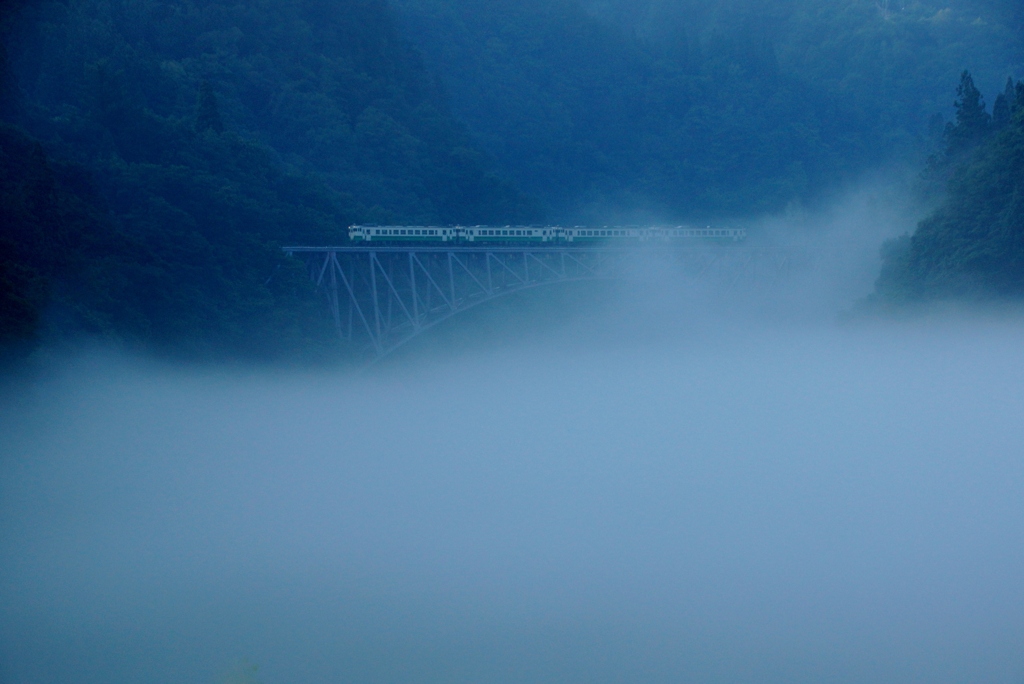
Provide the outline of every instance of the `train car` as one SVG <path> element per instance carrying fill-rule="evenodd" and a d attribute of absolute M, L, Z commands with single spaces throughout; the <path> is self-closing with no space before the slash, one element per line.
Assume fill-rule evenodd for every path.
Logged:
<path fill-rule="evenodd" d="M 557 241 L 559 228 L 550 226 L 543 227 L 537 226 L 471 226 L 459 228 L 458 238 L 461 242 L 474 243 L 541 243 Z"/>
<path fill-rule="evenodd" d="M 647 241 L 650 237 L 647 229 L 635 227 L 611 227 L 607 226 L 599 228 L 577 226 L 563 229 L 561 237 L 563 241 L 573 243 L 584 243 L 605 242 L 616 244 Z"/>
<path fill-rule="evenodd" d="M 373 242 L 387 242 L 391 243 L 400 242 L 449 242 L 458 240 L 457 227 L 424 226 L 369 226 L 351 225 L 349 229 L 349 238 L 352 243 Z"/>
<path fill-rule="evenodd" d="M 693 240 L 705 242 L 738 241 L 746 237 L 745 229 L 725 228 L 713 228 L 709 226 L 702 228 L 690 226 L 675 226 L 671 227 L 657 228 L 651 230 L 657 231 L 657 238 L 669 241 L 684 240 Z"/>

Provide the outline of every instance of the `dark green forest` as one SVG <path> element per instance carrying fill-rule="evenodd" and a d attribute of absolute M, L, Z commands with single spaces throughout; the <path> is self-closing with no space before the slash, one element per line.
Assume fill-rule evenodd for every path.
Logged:
<path fill-rule="evenodd" d="M 809 200 L 858 177 L 866 169 L 896 161 L 911 162 L 937 139 L 951 113 L 951 91 L 964 68 L 969 68 L 984 91 L 992 93 L 1024 68 L 1024 35 L 1017 3 L 921 1 L 905 2 L 790 0 L 724 0 L 715 3 L 676 0 L 394 0 L 429 62 L 443 77 L 456 112 L 524 190 L 543 199 L 555 218 L 601 220 L 611 212 L 632 217 L 711 219 L 772 210 Z"/>
<path fill-rule="evenodd" d="M 1024 74 L 1024 12 L 1011 0 L 813 2 L 804 0 L 699 3 L 688 0 L 252 0 L 5 0 L 0 11 L 0 344 L 8 356 L 23 356 L 42 343 L 92 337 L 179 357 L 280 359 L 337 354 L 339 349 L 303 270 L 279 250 L 287 243 L 342 243 L 352 222 L 487 223 L 731 219 L 815 201 L 879 166 L 929 163 L 935 184 L 988 203 L 1002 200 L 965 189 L 1005 162 L 1018 116 L 1006 93 L 977 136 L 957 143 L 966 116 L 950 95 L 965 67 L 982 93 L 1002 92 L 1006 79 Z M 951 243 L 951 220 L 932 218 L 938 243 L 898 263 L 931 264 Z M 909 293 L 939 281 L 898 276 L 890 258 L 880 291 Z"/>
<path fill-rule="evenodd" d="M 876 299 L 889 304 L 953 299 L 964 300 L 1017 299 L 1024 295 L 1024 83 L 1008 80 L 1004 92 L 996 96 L 990 113 L 969 73 L 964 72 L 957 91 L 956 120 L 945 129 L 946 149 L 930 161 L 929 173 L 948 178 L 948 188 L 942 204 L 918 226 L 914 234 L 888 243 L 883 250 L 884 264 L 877 286 Z"/>
<path fill-rule="evenodd" d="M 384 2 L 246 2 L 87 1 L 26 3 L 5 10 L 2 74 L 5 125 L 0 130 L 0 190 L 3 194 L 0 332 L 9 347 L 28 349 L 46 329 L 96 335 L 188 356 L 279 356 L 330 345 L 322 314 L 301 270 L 280 253 L 282 243 L 343 243 L 353 221 L 479 222 L 536 218 L 536 208 L 511 184 L 500 177 L 463 127 L 449 113 L 441 91 L 397 29 Z"/>

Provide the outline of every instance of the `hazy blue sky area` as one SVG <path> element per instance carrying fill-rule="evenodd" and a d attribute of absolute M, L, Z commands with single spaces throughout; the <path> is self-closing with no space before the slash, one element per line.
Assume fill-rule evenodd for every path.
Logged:
<path fill-rule="evenodd" d="M 1024 324 L 1018 316 L 958 312 L 902 322 L 845 321 L 837 315 L 868 290 L 877 265 L 878 202 L 854 197 L 830 215 L 800 219 L 816 226 L 818 260 L 781 285 L 742 284 L 732 291 L 645 265 L 648 282 L 627 286 L 582 319 L 443 356 L 423 352 L 365 374 L 174 367 L 98 353 L 55 365 L 28 389 L 7 393 L 0 416 L 0 681 L 11 684 L 246 681 L 239 662 L 255 663 L 264 684 L 361 682 L 1020 682 L 1024 677 L 1024 362 Z M 850 221 L 864 221 L 860 242 L 823 243 L 829 235 L 851 235 Z"/>

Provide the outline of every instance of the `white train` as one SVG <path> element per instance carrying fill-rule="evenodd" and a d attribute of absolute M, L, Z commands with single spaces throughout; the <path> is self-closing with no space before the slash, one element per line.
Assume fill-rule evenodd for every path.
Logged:
<path fill-rule="evenodd" d="M 529 243 L 616 243 L 623 244 L 656 241 L 736 242 L 746 238 L 746 230 L 738 228 L 722 228 L 683 226 L 659 227 L 607 226 L 598 228 L 590 227 L 532 226 L 373 226 L 353 225 L 348 228 L 351 242 L 383 242 L 388 243 L 419 242 L 498 243 L 506 244 Z"/>

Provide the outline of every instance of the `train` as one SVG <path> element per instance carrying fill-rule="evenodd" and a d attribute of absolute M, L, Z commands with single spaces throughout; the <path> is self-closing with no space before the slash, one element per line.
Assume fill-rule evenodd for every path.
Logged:
<path fill-rule="evenodd" d="M 646 242 L 737 242 L 746 238 L 746 230 L 739 228 L 676 226 L 639 227 L 635 226 L 573 227 L 551 226 L 489 226 L 365 225 L 353 225 L 348 228 L 350 242 L 356 243 L 372 242 L 391 243 L 499 243 L 504 245 L 527 243 L 585 243 L 630 244 Z"/>

